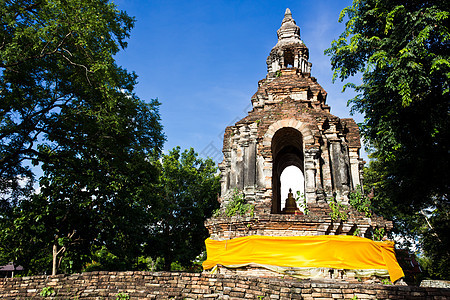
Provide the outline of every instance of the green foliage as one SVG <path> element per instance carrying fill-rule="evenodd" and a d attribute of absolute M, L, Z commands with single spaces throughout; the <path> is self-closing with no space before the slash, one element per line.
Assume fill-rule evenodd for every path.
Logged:
<path fill-rule="evenodd" d="M 450 242 L 447 234 L 450 227 L 449 205 L 436 200 L 436 206 L 429 209 L 422 209 L 416 212 L 414 206 L 409 206 L 405 207 L 405 199 L 399 199 L 401 195 L 395 193 L 399 189 L 389 177 L 388 171 L 382 162 L 374 159 L 365 170 L 365 184 L 367 189 L 373 187 L 375 192 L 372 202 L 375 213 L 382 215 L 394 221 L 394 231 L 408 237 L 400 247 L 405 248 L 410 246 L 409 241 L 414 240 L 419 240 L 420 244 L 420 262 L 425 273 L 424 277 L 436 279 L 450 278 L 449 268 L 450 264 L 448 249 Z M 397 199 L 394 203 L 393 199 Z"/>
<path fill-rule="evenodd" d="M 300 208 L 302 208 L 303 211 L 305 215 L 308 215 L 309 213 L 309 209 L 308 209 L 305 195 L 300 193 L 300 191 L 297 191 L 297 195 L 296 199 L 295 199 Z"/>
<path fill-rule="evenodd" d="M 148 256 L 140 256 L 139 258 L 138 256 L 137 268 L 138 270 L 149 271 L 153 272 L 163 270 L 164 264 L 164 259 L 160 257 L 153 258 Z"/>
<path fill-rule="evenodd" d="M 186 269 L 177 261 L 173 261 L 175 262 L 172 262 L 170 267 L 170 271 L 183 271 Z"/>
<path fill-rule="evenodd" d="M 117 294 L 116 299 L 117 300 L 129 300 L 130 298 L 130 297 L 127 293 L 123 293 L 121 292 Z"/>
<path fill-rule="evenodd" d="M 369 175 L 365 175 L 365 189 L 374 189 L 373 208 L 375 213 L 393 220 L 395 230 L 399 233 L 419 238 L 423 253 L 431 258 L 441 271 L 431 271 L 436 278 L 450 279 L 444 270 L 450 269 L 448 258 L 450 246 L 446 236 L 449 230 L 449 213 L 448 194 L 450 173 L 448 154 L 450 139 L 449 129 L 450 77 L 450 38 L 449 25 L 450 15 L 448 3 L 440 0 L 420 1 L 355 0 L 352 5 L 342 11 L 338 21 L 345 21 L 346 28 L 339 38 L 325 51 L 330 57 L 335 79 L 346 80 L 355 75 L 362 78 L 361 84 L 347 83 L 344 88 L 351 87 L 356 91 L 356 96 L 349 101 L 353 111 L 364 114 L 365 121 L 360 125 L 361 133 L 372 151 Z M 429 211 L 424 216 L 421 211 Z"/>
<path fill-rule="evenodd" d="M 374 228 L 372 232 L 372 239 L 375 241 L 381 241 L 385 235 L 386 233 L 385 228 Z"/>
<path fill-rule="evenodd" d="M 80 271 L 99 247 L 106 246 L 109 251 L 130 265 L 140 253 L 140 246 L 146 235 L 152 204 L 151 189 L 157 178 L 157 170 L 152 162 L 159 158 L 164 140 L 159 114 L 159 103 L 156 99 L 145 103 L 132 92 L 137 78 L 115 63 L 114 56 L 124 46 L 135 21 L 125 13 L 117 10 L 114 4 L 106 0 L 40 1 L 13 0 L 0 2 L 0 35 L 2 39 L 0 52 L 0 163 L 0 261 L 16 261 L 33 275 L 51 271 L 52 249 L 56 250 L 56 268 L 69 272 Z M 30 168 L 31 164 L 40 167 L 44 173 L 39 180 L 40 194 L 31 194 L 34 176 Z M 29 184 L 22 188 L 17 183 L 24 178 Z"/>
<path fill-rule="evenodd" d="M 364 213 L 366 217 L 371 217 L 372 213 L 371 212 L 371 203 L 370 198 L 362 193 L 361 188 L 360 186 L 357 186 L 355 190 L 350 192 L 348 195 L 349 200 L 349 204 L 353 207 L 358 211 Z"/>
<path fill-rule="evenodd" d="M 44 287 L 40 293 L 40 296 L 43 297 L 52 297 L 56 295 L 56 293 L 53 288 L 54 287 Z"/>
<path fill-rule="evenodd" d="M 102 246 L 97 250 L 92 252 L 91 257 L 92 261 L 85 264 L 85 265 L 82 271 L 85 272 L 97 271 L 108 270 L 126 270 L 130 267 L 127 263 L 114 254 L 110 252 L 106 246 Z"/>
<path fill-rule="evenodd" d="M 254 207 L 255 206 L 251 204 L 246 202 L 245 198 L 243 193 L 241 192 L 236 188 L 232 191 L 232 195 L 230 201 L 226 207 L 225 208 L 224 215 L 228 217 L 237 216 L 253 216 Z"/>
<path fill-rule="evenodd" d="M 342 220 L 344 221 L 348 219 L 348 217 L 347 206 L 343 204 L 339 201 L 334 198 L 332 198 L 328 203 L 330 208 L 331 208 L 330 216 L 333 221 Z"/>
<path fill-rule="evenodd" d="M 421 213 L 416 215 L 424 224 L 417 231 L 421 238 L 422 242 L 421 244 L 423 253 L 423 266 L 425 269 L 429 278 L 436 279 L 443 278 L 450 279 L 450 259 L 449 248 L 443 248 L 442 245 L 450 245 L 450 238 L 448 233 L 450 228 L 450 221 L 449 206 L 445 208 L 436 208 L 432 210 L 419 212 Z"/>
<path fill-rule="evenodd" d="M 389 280 L 391 279 L 385 278 L 381 280 L 381 283 L 384 285 L 393 285 L 393 283 Z"/>
<path fill-rule="evenodd" d="M 152 214 L 154 218 L 151 224 L 148 239 L 145 245 L 145 253 L 152 257 L 160 257 L 164 259 L 164 270 L 170 270 L 172 262 L 177 262 L 182 266 L 187 268 L 191 266 L 195 257 L 205 249 L 204 242 L 208 235 L 204 222 L 218 206 L 217 198 L 220 187 L 219 178 L 216 174 L 215 163 L 210 159 L 204 159 L 198 158 L 198 154 L 192 148 L 181 152 L 180 148 L 176 147 L 167 154 L 163 156 L 159 166 L 160 171 L 159 186 L 152 192 L 157 199 L 152 207 Z"/>

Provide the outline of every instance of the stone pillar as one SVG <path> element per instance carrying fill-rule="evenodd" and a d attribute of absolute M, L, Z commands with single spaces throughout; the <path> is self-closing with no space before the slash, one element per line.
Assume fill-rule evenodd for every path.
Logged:
<path fill-rule="evenodd" d="M 334 191 L 336 194 L 336 199 L 342 201 L 345 205 L 348 200 L 347 195 L 350 189 L 351 184 L 350 181 L 350 176 L 349 156 L 347 147 L 343 145 L 341 140 L 337 139 L 331 140 L 330 149 L 330 157 Z"/>
<path fill-rule="evenodd" d="M 323 188 L 327 196 L 327 197 L 331 197 L 333 188 L 332 181 L 332 173 L 330 163 L 330 153 L 328 147 L 328 142 L 326 142 L 326 144 L 322 146 L 322 154 L 323 164 L 322 168 L 323 176 Z"/>
<path fill-rule="evenodd" d="M 279 57 L 279 63 L 280 69 L 283 69 L 287 66 L 285 66 L 284 57 L 284 51 L 282 51 L 280 56 Z"/>
<path fill-rule="evenodd" d="M 330 140 L 329 153 L 330 151 L 330 161 L 332 177 L 332 181 L 334 190 L 342 190 L 342 186 L 339 169 L 340 170 L 339 158 L 340 150 L 340 140 L 336 139 L 337 140 Z"/>
<path fill-rule="evenodd" d="M 245 187 L 249 187 L 249 186 L 253 187 L 255 186 L 256 178 L 256 144 L 257 143 L 253 142 L 248 144 L 248 147 L 246 147 L 246 159 L 244 185 Z"/>
<path fill-rule="evenodd" d="M 224 161 L 221 163 L 219 163 L 219 169 L 221 173 L 221 180 L 220 178 L 221 186 L 221 195 L 225 195 L 228 191 L 230 187 L 230 172 L 229 159 L 230 153 L 229 151 L 225 152 L 224 150 Z"/>
<path fill-rule="evenodd" d="M 277 72 L 280 68 L 279 69 L 279 65 L 278 61 L 273 61 L 272 64 L 272 72 Z"/>
<path fill-rule="evenodd" d="M 239 145 L 238 146 L 236 158 L 236 166 L 235 170 L 236 172 L 236 188 L 240 190 L 243 190 L 244 186 L 244 160 L 245 148 Z"/>
<path fill-rule="evenodd" d="M 358 159 L 359 165 L 359 175 L 360 185 L 363 186 L 364 182 L 364 169 L 365 161 L 361 158 Z"/>
<path fill-rule="evenodd" d="M 305 174 L 304 173 L 305 181 L 305 196 L 307 203 L 316 203 L 316 165 L 317 155 L 320 149 L 311 149 L 305 150 L 304 154 L 304 158 Z"/>
<path fill-rule="evenodd" d="M 234 168 L 235 166 L 235 152 L 233 148 L 230 152 L 230 171 L 228 175 L 229 179 L 229 188 L 228 190 L 234 189 L 236 185 L 235 182 L 236 180 Z"/>
<path fill-rule="evenodd" d="M 361 185 L 360 178 L 360 169 L 359 171 L 360 165 L 358 152 L 358 148 L 349 148 L 349 158 L 351 174 L 352 189 L 354 189 L 359 185 Z"/>
<path fill-rule="evenodd" d="M 238 153 L 237 155 L 238 149 L 237 141 L 238 139 L 238 133 L 237 129 L 233 128 L 233 135 L 231 139 L 230 146 L 231 150 L 230 161 L 230 167 L 231 165 L 230 172 L 230 189 L 233 189 L 237 187 L 238 175 L 239 170 L 238 161 Z"/>
<path fill-rule="evenodd" d="M 245 188 L 250 187 L 254 188 L 256 185 L 257 167 L 256 158 L 256 154 L 257 124 L 255 123 L 248 125 L 248 134 L 246 144 L 247 144 L 246 151 L 246 164 L 245 177 L 244 184 Z"/>
<path fill-rule="evenodd" d="M 256 186 L 259 188 L 266 188 L 265 181 L 264 165 L 265 161 L 263 157 L 260 155 L 256 155 L 256 176 L 255 180 L 256 182 Z M 255 148 L 255 152 L 257 151 Z"/>
<path fill-rule="evenodd" d="M 351 186 L 351 173 L 349 159 L 349 153 L 348 148 L 345 144 L 341 143 L 340 146 L 339 161 L 341 182 L 343 189 L 344 192 L 349 191 Z"/>
<path fill-rule="evenodd" d="M 321 156 L 322 150 L 320 147 L 319 149 L 315 157 L 316 157 L 315 163 L 316 171 L 316 201 L 317 203 L 321 203 L 325 201 L 326 197 L 325 191 L 324 188 L 324 181 L 323 164 L 323 160 Z"/>
<path fill-rule="evenodd" d="M 311 71 L 312 63 L 308 62 L 307 63 L 307 70 L 306 68 L 307 73 L 309 73 L 310 75 Z"/>

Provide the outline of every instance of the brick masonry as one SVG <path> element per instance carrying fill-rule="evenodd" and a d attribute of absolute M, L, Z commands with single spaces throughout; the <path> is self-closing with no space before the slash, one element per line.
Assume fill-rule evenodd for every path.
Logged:
<path fill-rule="evenodd" d="M 243 192 L 247 201 L 252 202 L 255 206 L 254 214 L 283 214 L 280 175 L 287 166 L 294 166 L 300 169 L 304 176 L 304 197 L 308 204 L 324 203 L 332 198 L 347 203 L 348 193 L 362 183 L 362 171 L 363 161 L 358 154 L 361 146 L 358 126 L 353 119 L 342 119 L 329 113 L 331 108 L 326 104 L 327 93 L 311 74 L 311 64 L 308 60 L 308 49 L 300 37 L 300 29 L 296 24 L 289 9 L 287 9 L 281 26 L 277 33 L 278 41 L 271 51 L 267 60 L 267 77 L 258 82 L 258 89 L 251 99 L 252 109 L 246 117 L 225 129 L 223 147 L 224 160 L 219 164 L 221 175 L 221 210 L 229 203 L 233 190 L 237 189 Z"/>
<path fill-rule="evenodd" d="M 348 118 L 342 119 L 330 113 L 331 109 L 326 103 L 327 93 L 312 75 L 308 49 L 300 37 L 300 29 L 296 24 L 289 9 L 287 9 L 280 28 L 277 32 L 278 42 L 272 49 L 267 60 L 267 77 L 258 82 L 258 89 L 251 99 L 252 109 L 244 118 L 225 129 L 223 145 L 223 160 L 219 165 L 221 173 L 221 194 L 219 198 L 220 211 L 204 223 L 212 240 L 223 240 L 251 235 L 278 236 L 356 235 L 371 238 L 375 230 L 384 229 L 385 234 L 393 228 L 392 222 L 376 215 L 368 216 L 351 208 L 341 212 L 345 216 L 338 220 L 330 218 L 331 210 L 329 204 L 333 201 L 338 201 L 345 205 L 349 203 L 349 193 L 362 184 L 363 176 L 362 172 L 364 163 L 359 154 L 361 146 L 359 130 L 355 120 Z M 288 211 L 281 193 L 282 188 L 281 175 L 288 166 L 295 166 L 303 175 L 303 179 L 297 177 L 297 183 L 302 186 L 302 200 L 292 201 Z M 227 211 L 236 199 L 236 191 L 253 207 L 243 216 L 231 216 Z M 301 204 L 310 212 L 305 215 L 299 213 L 297 204 Z M 243 273 L 247 268 L 229 268 L 228 272 Z M 253 271 L 246 274 L 253 276 Z"/>
<path fill-rule="evenodd" d="M 356 235 L 364 237 L 371 238 L 372 232 L 375 228 L 385 228 L 389 231 L 393 227 L 392 222 L 377 216 L 373 215 L 369 218 L 365 217 L 363 213 L 357 211 L 350 206 L 347 211 L 348 215 L 348 220 L 337 219 L 333 221 L 330 216 L 331 209 L 328 204 L 309 204 L 310 213 L 306 215 L 259 214 L 252 217 L 243 217 L 239 216 L 210 218 L 205 222 L 205 226 L 208 230 L 212 239 L 221 240 L 252 235 L 275 236 L 304 236 L 327 235 Z M 358 228 L 359 233 L 355 232 Z"/>
<path fill-rule="evenodd" d="M 135 299 L 306 299 L 357 299 L 387 299 L 450 299 L 450 289 L 391 285 L 350 283 L 308 280 L 298 280 L 290 278 L 269 278 L 229 275 L 218 275 L 194 273 L 159 272 L 106 272 L 102 271 L 68 275 L 42 276 L 0 279 L 0 299 L 116 299 L 119 293 L 127 294 L 130 300 Z M 55 293 L 53 296 L 43 297 L 39 295 L 45 287 L 51 287 Z"/>

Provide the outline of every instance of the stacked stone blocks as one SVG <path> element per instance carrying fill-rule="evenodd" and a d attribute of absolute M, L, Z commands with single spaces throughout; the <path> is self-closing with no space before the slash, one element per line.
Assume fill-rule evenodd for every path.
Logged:
<path fill-rule="evenodd" d="M 372 284 L 350 283 L 327 280 L 296 280 L 288 277 L 282 278 L 271 278 L 248 276 L 202 274 L 198 273 L 140 272 L 107 272 L 103 271 L 68 275 L 42 276 L 0 279 L 0 298 L 5 300 L 32 299 L 73 299 L 84 300 L 117 299 L 118 294 L 128 295 L 130 300 L 147 299 L 290 299 L 318 300 L 333 299 L 360 299 L 423 299 L 442 300 L 450 298 L 450 289 L 438 288 Z M 43 289 L 50 287 L 56 292 L 53 296 L 45 297 L 39 296 Z"/>

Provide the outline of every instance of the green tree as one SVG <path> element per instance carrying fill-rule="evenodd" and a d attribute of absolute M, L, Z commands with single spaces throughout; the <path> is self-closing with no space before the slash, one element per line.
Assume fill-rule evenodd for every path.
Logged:
<path fill-rule="evenodd" d="M 177 262 L 184 267 L 190 267 L 193 260 L 205 249 L 204 240 L 208 237 L 208 233 L 203 223 L 219 205 L 217 199 L 220 186 L 219 178 L 216 173 L 215 163 L 210 159 L 202 160 L 192 148 L 181 153 L 180 147 L 175 147 L 167 155 L 163 155 L 161 164 L 160 187 L 158 194 L 160 201 L 155 213 L 158 217 L 152 227 L 149 241 L 146 247 L 148 255 L 164 258 L 164 270 L 170 270 L 172 262 Z"/>
<path fill-rule="evenodd" d="M 0 264 L 5 264 L 11 261 L 23 266 L 27 274 L 42 274 L 50 271 L 52 256 L 50 243 L 48 243 L 51 238 L 47 233 L 44 222 L 41 221 L 42 210 L 47 209 L 44 207 L 39 207 L 41 198 L 34 201 L 23 201 L 20 206 L 16 205 L 10 205 L 7 210 L 0 211 Z M 31 209 L 32 206 L 38 206 L 39 210 Z M 46 248 L 49 251 L 41 251 Z"/>
<path fill-rule="evenodd" d="M 64 261 L 74 270 L 79 270 L 93 252 L 106 248 L 126 262 L 133 260 L 140 252 L 140 243 L 145 235 L 153 199 L 149 196 L 152 183 L 157 180 L 157 171 L 154 161 L 159 158 L 164 140 L 159 114 L 159 102 L 155 99 L 146 104 L 133 93 L 137 77 L 115 63 L 114 56 L 120 49 L 126 47 L 126 40 L 134 23 L 133 19 L 106 0 L 37 1 L 29 0 L 0 0 L 0 205 L 8 208 L 0 212 L 0 238 L 5 246 L 0 246 L 2 260 L 15 260 L 32 270 L 36 257 L 22 246 L 32 241 L 41 252 L 47 249 L 53 258 L 53 274 Z M 32 164 L 42 169 L 39 195 L 31 195 L 33 176 Z M 19 183 L 24 181 L 29 183 L 23 187 Z M 36 222 L 41 225 L 33 227 Z"/>
<path fill-rule="evenodd" d="M 433 0 L 429 1 L 415 0 L 411 1 L 397 0 L 354 0 L 353 5 L 344 9 L 339 18 L 341 22 L 347 17 L 345 32 L 325 52 L 330 55 L 335 77 L 345 80 L 355 75 L 362 75 L 361 84 L 346 83 L 345 87 L 353 87 L 358 95 L 349 101 L 353 111 L 362 113 L 366 119 L 360 126 L 362 134 L 372 150 L 369 181 L 375 189 L 374 209 L 377 213 L 393 219 L 401 232 L 419 236 L 425 254 L 443 269 L 449 270 L 449 241 L 445 236 L 449 229 L 449 203 L 448 199 L 449 185 L 449 98 L 450 60 L 449 7 L 446 1 Z M 432 274 L 437 277 L 448 278 L 448 273 Z"/>

